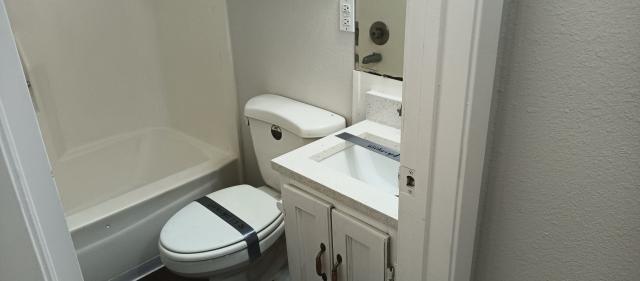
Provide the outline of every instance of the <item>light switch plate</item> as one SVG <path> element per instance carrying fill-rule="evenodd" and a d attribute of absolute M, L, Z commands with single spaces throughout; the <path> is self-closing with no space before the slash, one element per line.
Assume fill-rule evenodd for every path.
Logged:
<path fill-rule="evenodd" d="M 340 21 L 339 25 L 340 27 L 340 31 L 351 32 L 355 32 L 355 0 L 340 0 L 339 13 L 339 17 Z"/>

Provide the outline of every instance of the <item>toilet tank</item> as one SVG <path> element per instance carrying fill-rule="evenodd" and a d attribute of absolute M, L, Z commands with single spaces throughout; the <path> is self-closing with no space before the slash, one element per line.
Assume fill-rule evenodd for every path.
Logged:
<path fill-rule="evenodd" d="M 244 113 L 249 125 L 253 145 L 261 175 L 266 184 L 272 188 L 280 191 L 279 175 L 271 168 L 271 160 L 279 156 L 318 139 L 345 128 L 346 120 L 341 116 L 323 109 L 277 95 L 266 94 L 252 98 L 246 103 Z"/>

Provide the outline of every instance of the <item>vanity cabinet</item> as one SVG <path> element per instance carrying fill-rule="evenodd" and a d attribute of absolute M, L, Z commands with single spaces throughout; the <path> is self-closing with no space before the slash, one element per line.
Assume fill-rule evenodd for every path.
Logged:
<path fill-rule="evenodd" d="M 289 268 L 292 280 L 301 281 L 316 281 L 320 280 L 343 281 L 384 281 L 388 275 L 388 248 L 389 235 L 351 216 L 343 211 L 334 209 L 332 204 L 305 192 L 293 186 L 285 184 L 282 189 L 282 197 L 285 214 L 285 230 L 287 241 Z"/>
<path fill-rule="evenodd" d="M 346 214 L 334 209 L 331 216 L 332 222 L 333 262 L 334 266 L 337 266 L 337 280 L 362 281 L 377 280 L 384 281 L 388 262 L 388 235 Z M 342 261 L 336 259 L 340 256 Z"/>
<path fill-rule="evenodd" d="M 289 269 L 291 276 L 291 280 L 302 281 L 323 280 L 317 275 L 316 268 L 317 265 L 318 272 L 325 273 L 327 277 L 330 272 L 333 252 L 331 234 L 331 205 L 288 185 L 284 185 L 282 189 L 282 197 L 285 216 L 285 230 L 289 265 Z"/>

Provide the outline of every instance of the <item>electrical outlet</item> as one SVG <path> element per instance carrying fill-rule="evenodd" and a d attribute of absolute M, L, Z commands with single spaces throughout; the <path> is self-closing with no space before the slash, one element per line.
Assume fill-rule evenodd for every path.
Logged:
<path fill-rule="evenodd" d="M 346 15 L 347 15 L 351 12 L 352 8 L 350 4 L 344 3 L 342 5 L 342 13 Z"/>
<path fill-rule="evenodd" d="M 340 21 L 339 23 L 340 27 L 339 26 L 340 31 L 351 32 L 355 32 L 355 11 L 354 0 L 340 0 L 340 9 L 339 13 Z"/>

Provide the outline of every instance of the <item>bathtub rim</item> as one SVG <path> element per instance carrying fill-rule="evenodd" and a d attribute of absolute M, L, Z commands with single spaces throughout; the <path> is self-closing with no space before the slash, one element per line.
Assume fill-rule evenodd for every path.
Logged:
<path fill-rule="evenodd" d="M 213 159 L 173 174 L 156 181 L 140 186 L 122 194 L 104 201 L 98 204 L 66 216 L 67 226 L 71 234 L 86 227 L 110 217 L 120 214 L 131 208 L 144 202 L 163 195 L 185 184 L 199 179 L 208 175 L 237 160 L 237 158 L 225 153 L 216 159 Z"/>

